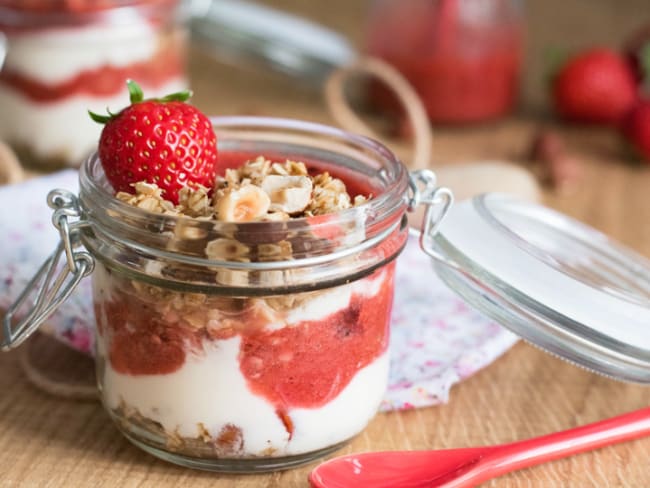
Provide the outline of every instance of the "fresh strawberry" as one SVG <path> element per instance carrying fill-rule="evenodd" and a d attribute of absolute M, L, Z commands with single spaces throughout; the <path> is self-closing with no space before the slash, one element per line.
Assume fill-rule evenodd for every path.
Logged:
<path fill-rule="evenodd" d="M 116 192 L 121 191 L 133 193 L 133 184 L 142 181 L 156 184 L 163 189 L 163 198 L 178 204 L 178 192 L 185 186 L 193 186 L 199 184 L 211 189 L 215 181 L 217 157 L 216 137 L 209 119 L 196 108 L 184 102 L 191 96 L 190 92 L 175 93 L 160 99 L 145 100 L 141 89 L 134 81 L 127 81 L 131 104 L 117 114 L 99 115 L 89 112 L 92 119 L 105 125 L 101 134 L 98 153 L 106 176 Z"/>
<path fill-rule="evenodd" d="M 569 120 L 592 123 L 618 124 L 634 104 L 637 98 L 637 89 L 633 71 L 623 56 L 609 49 L 603 48 L 594 48 L 571 58 L 566 62 L 554 80 L 553 95 L 556 109 L 561 116 Z"/>
<path fill-rule="evenodd" d="M 623 132 L 627 139 L 644 158 L 650 164 L 650 100 L 643 100 L 638 103 L 625 118 L 623 125 Z"/>

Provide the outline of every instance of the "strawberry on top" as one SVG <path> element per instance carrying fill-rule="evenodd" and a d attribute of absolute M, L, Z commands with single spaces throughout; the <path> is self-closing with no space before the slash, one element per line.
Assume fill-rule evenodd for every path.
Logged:
<path fill-rule="evenodd" d="M 127 81 L 131 104 L 116 114 L 100 115 L 88 112 L 93 120 L 104 125 L 100 138 L 98 154 L 106 176 L 116 192 L 134 193 L 133 184 L 144 181 L 155 184 L 162 189 L 164 198 L 177 205 L 179 191 L 185 186 L 194 187 L 200 185 L 209 189 L 213 188 L 216 175 L 217 163 L 216 137 L 210 120 L 196 108 L 186 103 L 191 95 L 190 91 L 175 93 L 159 99 L 145 99 L 142 91 L 135 81 Z"/>

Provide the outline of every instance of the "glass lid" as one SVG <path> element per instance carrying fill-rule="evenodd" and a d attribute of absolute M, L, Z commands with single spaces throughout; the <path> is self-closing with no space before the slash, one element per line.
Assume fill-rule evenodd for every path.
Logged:
<path fill-rule="evenodd" d="M 267 67 L 319 87 L 328 74 L 335 68 L 349 63 L 356 55 L 354 49 L 346 39 L 336 32 L 302 18 L 253 2 L 241 0 L 193 0 L 189 2 L 190 23 L 192 38 L 209 51 L 221 59 L 230 60 L 238 64 L 244 62 Z"/>
<path fill-rule="evenodd" d="M 429 243 L 429 251 L 435 258 L 435 269 L 447 284 L 470 303 L 526 340 L 558 356 L 594 371 L 617 379 L 650 384 L 650 261 L 613 241 L 603 234 L 579 222 L 545 207 L 500 194 L 487 194 L 454 205 Z"/>

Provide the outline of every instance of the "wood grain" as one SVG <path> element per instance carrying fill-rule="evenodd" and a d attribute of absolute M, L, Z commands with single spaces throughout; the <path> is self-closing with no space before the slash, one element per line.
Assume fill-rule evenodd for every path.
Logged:
<path fill-rule="evenodd" d="M 650 388 L 620 383 L 586 372 L 521 343 L 484 371 L 453 389 L 448 405 L 397 413 L 378 414 L 366 430 L 340 453 L 371 450 L 444 448 L 508 442 L 590 422 L 649 405 Z M 306 477 L 311 467 L 267 475 L 231 476 L 182 469 L 155 459 L 129 444 L 118 432 L 98 403 L 65 401 L 52 398 L 30 386 L 21 374 L 16 353 L 0 355 L 0 447 L 3 463 L 0 472 L 0 487 L 147 487 L 238 488 L 307 487 Z M 587 175 L 581 187 L 572 195 L 546 194 L 548 204 L 593 225 L 650 257 L 649 167 L 629 165 L 617 137 L 608 131 L 585 128 L 558 127 L 571 149 L 585 161 Z M 203 54 L 195 51 L 190 61 L 197 105 L 214 114 L 244 113 L 283 116 L 330 122 L 317 95 L 281 77 L 213 63 Z M 486 484 L 497 488 L 522 487 L 553 488 L 568 487 L 650 487 L 650 439 L 644 439 L 515 473 Z M 563 40 L 571 47 L 594 41 L 619 42 L 625 32 L 642 20 L 637 17 L 646 0 L 583 0 L 570 2 L 536 0 L 528 2 L 531 38 L 529 50 L 536 57 L 549 40 Z M 533 132 L 541 125 L 553 125 L 537 108 L 543 98 L 536 80 L 543 68 L 531 55 L 522 113 L 502 122 L 465 129 L 435 129 L 435 163 L 489 158 L 523 160 Z M 361 40 L 365 2 L 333 0 L 324 3 L 275 0 L 266 3 L 293 9 L 347 33 L 356 43 Z M 393 146 L 404 152 L 406 145 L 397 143 Z M 557 26 L 549 33 L 548 25 Z"/>

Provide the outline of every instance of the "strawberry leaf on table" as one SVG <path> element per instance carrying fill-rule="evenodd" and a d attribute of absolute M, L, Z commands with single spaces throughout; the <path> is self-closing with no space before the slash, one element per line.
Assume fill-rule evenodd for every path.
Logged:
<path fill-rule="evenodd" d="M 185 103 L 192 95 L 189 91 L 178 92 L 161 98 L 146 99 L 138 84 L 131 80 L 127 82 L 131 104 L 116 114 L 100 115 L 89 111 L 90 118 L 104 125 L 100 138 L 98 154 L 106 176 L 116 192 L 122 191 L 133 193 L 133 184 L 143 181 L 156 184 L 163 190 L 163 198 L 178 204 L 178 193 L 183 187 L 201 185 L 211 190 L 215 181 L 217 157 L 216 137 L 209 119 L 195 107 Z"/>
<path fill-rule="evenodd" d="M 561 69 L 570 57 L 570 53 L 565 49 L 558 46 L 548 46 L 543 50 L 544 66 L 545 67 L 544 74 L 545 80 L 549 86 L 552 86 Z"/>

